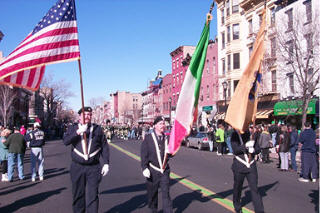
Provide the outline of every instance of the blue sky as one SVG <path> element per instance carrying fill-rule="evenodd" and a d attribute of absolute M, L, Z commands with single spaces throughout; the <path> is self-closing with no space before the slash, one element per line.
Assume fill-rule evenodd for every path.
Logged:
<path fill-rule="evenodd" d="M 148 81 L 155 77 L 158 69 L 162 69 L 164 75 L 171 72 L 171 61 L 170 52 L 183 45 L 196 45 L 198 41 L 205 22 L 205 16 L 212 2 L 211 0 L 76 0 L 77 15 L 84 90 L 85 103 L 88 103 L 91 98 L 102 97 L 109 100 L 109 94 L 118 90 L 122 91 L 139 92 L 146 90 Z M 0 43 L 0 49 L 6 57 L 20 43 L 54 4 L 57 0 L 1 0 L 0 15 L 0 30 L 6 35 Z M 67 100 L 70 107 L 76 110 L 81 107 L 80 84 L 78 66 L 77 62 L 65 63 L 47 66 L 46 71 L 58 81 L 63 79 L 70 84 L 70 89 L 76 96 Z M 214 39 L 216 35 L 216 6 L 211 25 L 210 38 Z"/>

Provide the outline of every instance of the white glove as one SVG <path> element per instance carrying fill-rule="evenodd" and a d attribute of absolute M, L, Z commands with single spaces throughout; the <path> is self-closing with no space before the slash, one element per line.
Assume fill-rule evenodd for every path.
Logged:
<path fill-rule="evenodd" d="M 147 167 L 143 172 L 143 176 L 147 178 L 150 178 L 150 174 L 151 176 L 150 171 Z"/>
<path fill-rule="evenodd" d="M 253 153 L 254 151 L 254 145 L 255 141 L 253 140 L 249 140 L 251 141 L 248 141 L 245 145 L 249 152 L 249 153 Z"/>
<path fill-rule="evenodd" d="M 104 164 L 101 171 L 102 176 L 104 176 L 108 173 L 109 169 L 109 165 L 108 164 Z"/>
<path fill-rule="evenodd" d="M 78 127 L 77 134 L 80 135 L 81 135 L 85 132 L 86 132 L 88 125 L 86 124 L 79 124 Z"/>

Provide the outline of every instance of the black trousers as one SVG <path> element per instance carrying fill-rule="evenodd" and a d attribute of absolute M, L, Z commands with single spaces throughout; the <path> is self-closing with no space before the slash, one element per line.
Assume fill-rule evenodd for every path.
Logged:
<path fill-rule="evenodd" d="M 169 169 L 165 170 L 163 174 L 159 172 L 152 169 L 150 169 L 151 171 L 151 178 L 148 178 L 147 181 L 146 186 L 147 184 L 148 205 L 152 212 L 157 212 L 158 206 L 158 189 L 161 188 L 162 195 L 163 211 L 165 213 L 171 213 L 173 212 L 172 203 L 169 191 L 170 182 L 170 178 L 169 177 L 170 171 Z"/>
<path fill-rule="evenodd" d="M 242 173 L 235 171 L 233 171 L 234 175 L 233 198 L 233 204 L 236 212 L 240 212 L 241 208 L 241 195 L 244 179 L 245 178 L 247 179 L 251 194 L 254 207 L 255 213 L 262 213 L 264 212 L 264 208 L 260 194 L 259 194 L 257 185 L 258 183 L 258 178 L 257 169 L 255 168 L 252 172 L 246 173 Z"/>
<path fill-rule="evenodd" d="M 82 165 L 75 162 L 72 162 L 70 170 L 72 185 L 73 202 L 72 204 L 74 213 L 97 213 L 98 211 L 99 204 L 98 191 L 98 187 L 101 180 L 101 168 L 99 164 L 91 165 Z"/>
<path fill-rule="evenodd" d="M 262 155 L 262 161 L 265 163 L 269 162 L 269 148 L 264 148 L 260 149 L 263 151 L 261 151 Z"/>
<path fill-rule="evenodd" d="M 6 160 L 2 160 L 1 163 L 1 168 L 2 172 L 1 170 L 2 174 L 4 174 L 8 172 L 8 161 Z"/>

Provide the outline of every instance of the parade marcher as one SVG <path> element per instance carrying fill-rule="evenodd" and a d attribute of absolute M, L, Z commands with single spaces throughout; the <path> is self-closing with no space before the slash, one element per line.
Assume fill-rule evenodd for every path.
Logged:
<path fill-rule="evenodd" d="M 233 132 L 233 128 L 230 127 L 232 126 L 226 125 L 225 136 L 226 142 L 227 148 L 228 146 L 228 151 L 227 155 L 233 155 L 233 152 L 231 144 L 231 136 Z"/>
<path fill-rule="evenodd" d="M 7 139 L 11 132 L 9 129 L 5 129 L 1 131 L 0 144 L 0 158 L 1 164 L 2 176 L 1 181 L 6 182 L 8 181 L 8 173 L 7 175 L 8 167 L 8 160 L 7 162 L 8 156 L 8 148 L 3 144 Z"/>
<path fill-rule="evenodd" d="M 256 165 L 255 156 L 260 153 L 260 148 L 258 143 L 254 141 L 251 136 L 249 130 L 240 135 L 236 130 L 232 133 L 231 142 L 233 150 L 234 157 L 232 166 L 232 170 L 234 175 L 233 196 L 233 203 L 236 213 L 242 213 L 241 200 L 241 195 L 244 179 L 245 178 L 247 179 L 251 194 L 255 212 L 258 213 L 264 213 L 264 208 L 262 199 L 258 191 L 258 174 Z"/>
<path fill-rule="evenodd" d="M 8 158 L 8 181 L 12 182 L 13 180 L 14 168 L 17 161 L 18 163 L 18 170 L 19 178 L 20 180 L 24 180 L 24 173 L 23 162 L 24 156 L 26 149 L 26 143 L 24 137 L 20 132 L 18 127 L 14 127 L 14 133 L 10 135 L 4 144 L 4 145 L 8 147 L 8 153 L 9 151 Z"/>
<path fill-rule="evenodd" d="M 167 151 L 168 140 L 168 136 L 165 136 L 164 132 L 165 130 L 165 120 L 163 116 L 159 116 L 155 118 L 153 125 L 154 125 L 154 130 L 149 134 L 145 135 L 145 138 L 141 146 L 141 165 L 144 177 L 146 177 L 147 192 L 148 200 L 148 206 L 152 213 L 157 212 L 158 204 L 158 188 L 160 187 L 162 192 L 162 196 L 163 210 L 164 213 L 172 213 L 173 209 L 169 191 L 169 187 L 170 177 L 169 179 L 170 169 L 167 163 L 165 168 L 163 168 L 164 162 L 166 157 L 164 156 L 169 155 Z"/>
<path fill-rule="evenodd" d="M 305 125 L 304 123 L 305 128 L 301 134 L 300 133 L 299 141 L 302 145 L 301 150 L 301 176 L 298 180 L 302 182 L 309 182 L 310 180 L 310 175 L 313 182 L 315 182 L 318 177 L 317 158 L 316 151 L 317 153 L 316 140 L 316 135 L 315 131 L 311 128 L 311 126 L 310 122 L 305 122 Z"/>
<path fill-rule="evenodd" d="M 30 132 L 25 136 L 25 140 L 29 143 L 29 147 L 31 148 L 31 172 L 32 178 L 31 176 L 33 183 L 36 179 L 36 165 L 38 162 L 38 170 L 39 180 L 43 182 L 44 176 L 44 164 L 43 147 L 45 143 L 45 136 L 43 131 L 39 129 L 40 127 L 40 123 L 36 122 L 34 124 L 34 130 Z"/>
<path fill-rule="evenodd" d="M 92 107 L 84 107 L 84 120 L 83 117 L 82 107 L 78 112 L 79 116 L 79 123 L 71 125 L 65 134 L 63 141 L 66 146 L 71 144 L 71 156 L 72 160 L 71 164 L 70 173 L 72 184 L 73 204 L 72 202 L 73 212 L 98 212 L 99 203 L 98 192 L 98 187 L 101 180 L 101 175 L 104 176 L 109 172 L 109 146 L 101 126 L 91 123 L 92 115 Z M 103 160 L 103 165 L 102 170 L 99 161 L 101 155 Z M 86 134 L 86 142 L 85 144 L 84 134 Z"/>

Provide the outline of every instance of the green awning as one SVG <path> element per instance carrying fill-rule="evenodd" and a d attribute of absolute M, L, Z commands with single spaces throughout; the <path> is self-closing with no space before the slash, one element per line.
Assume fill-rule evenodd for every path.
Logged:
<path fill-rule="evenodd" d="M 274 109 L 274 114 L 275 116 L 292 115 L 301 115 L 302 113 L 302 104 L 303 104 L 302 100 L 293 100 L 289 101 L 282 101 L 275 104 Z M 311 99 L 308 106 L 307 113 L 308 114 L 316 114 L 316 105 L 317 99 Z"/>

